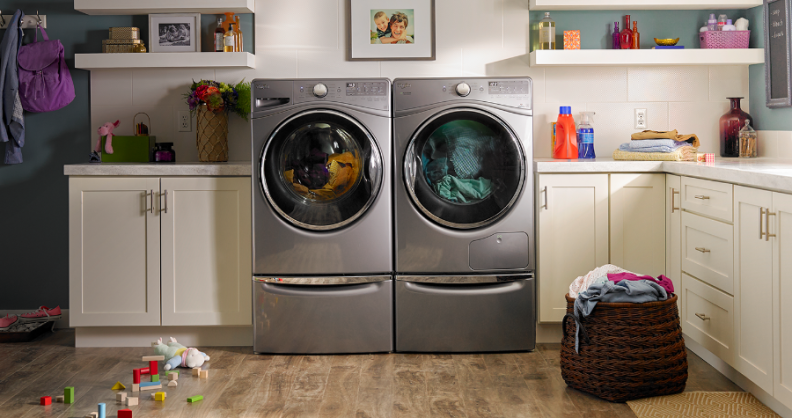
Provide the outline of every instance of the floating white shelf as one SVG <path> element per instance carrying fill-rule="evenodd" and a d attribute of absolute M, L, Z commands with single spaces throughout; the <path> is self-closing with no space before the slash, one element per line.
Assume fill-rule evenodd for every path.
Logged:
<path fill-rule="evenodd" d="M 738 9 L 745 9 L 764 5 L 762 0 L 530 0 L 529 10 L 677 10 Z"/>
<path fill-rule="evenodd" d="M 749 49 L 696 49 L 654 50 L 650 49 L 632 50 L 540 50 L 530 52 L 530 66 L 623 66 L 660 65 L 667 66 L 690 65 L 742 65 L 759 64 L 764 62 L 764 48 L 751 48 Z"/>
<path fill-rule="evenodd" d="M 101 69 L 148 68 L 255 68 L 255 56 L 247 52 L 206 52 L 194 53 L 187 52 L 183 53 L 123 53 L 113 54 L 107 53 L 85 54 L 75 54 L 75 68 L 92 70 Z"/>
<path fill-rule="evenodd" d="M 254 6 L 255 0 L 225 0 L 221 1 L 215 0 L 74 0 L 74 10 L 90 15 L 142 15 L 154 13 L 184 13 L 221 14 L 225 12 L 244 13 L 254 13 Z"/>

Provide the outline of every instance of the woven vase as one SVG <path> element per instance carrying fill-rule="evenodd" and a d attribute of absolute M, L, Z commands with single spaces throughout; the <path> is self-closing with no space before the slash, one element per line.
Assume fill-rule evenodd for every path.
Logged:
<path fill-rule="evenodd" d="M 204 162 L 224 162 L 228 161 L 228 114 L 225 112 L 216 113 L 208 110 L 206 105 L 203 104 L 198 107 L 197 120 L 197 145 L 199 161 Z"/>

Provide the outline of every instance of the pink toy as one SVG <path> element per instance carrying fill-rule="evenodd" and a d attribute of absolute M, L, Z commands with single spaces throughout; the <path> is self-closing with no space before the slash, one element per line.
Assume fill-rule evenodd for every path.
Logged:
<path fill-rule="evenodd" d="M 99 139 L 95 147 L 95 151 L 100 154 L 101 150 L 101 137 L 106 135 L 105 148 L 105 152 L 108 154 L 113 154 L 112 141 L 113 134 L 113 130 L 119 125 L 120 121 L 118 120 L 114 123 L 107 122 L 98 129 Z"/>

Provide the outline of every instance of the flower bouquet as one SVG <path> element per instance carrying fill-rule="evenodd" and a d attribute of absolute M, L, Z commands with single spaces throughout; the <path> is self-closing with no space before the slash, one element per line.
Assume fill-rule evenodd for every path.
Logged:
<path fill-rule="evenodd" d="M 193 81 L 189 93 L 185 94 L 186 101 L 192 113 L 197 111 L 197 144 L 200 162 L 219 162 L 228 161 L 228 114 L 232 112 L 247 120 L 251 110 L 250 95 L 251 95 L 250 84 L 242 81 L 234 85 L 208 80 L 201 80 L 197 82 Z"/>

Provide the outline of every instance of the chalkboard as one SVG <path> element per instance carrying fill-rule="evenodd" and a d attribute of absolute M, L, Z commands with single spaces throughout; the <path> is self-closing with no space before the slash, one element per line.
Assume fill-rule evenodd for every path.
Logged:
<path fill-rule="evenodd" d="M 792 107 L 792 65 L 790 59 L 792 55 L 792 45 L 790 41 L 790 12 L 792 8 L 792 0 L 764 0 L 764 20 L 765 56 L 767 106 L 771 108 L 786 107 Z"/>

